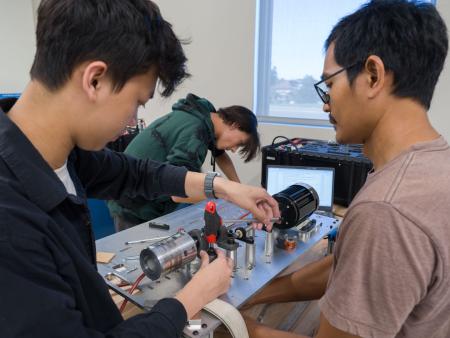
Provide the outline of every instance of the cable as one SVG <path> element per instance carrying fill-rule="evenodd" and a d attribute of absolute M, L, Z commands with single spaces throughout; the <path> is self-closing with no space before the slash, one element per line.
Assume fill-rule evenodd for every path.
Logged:
<path fill-rule="evenodd" d="M 287 137 L 279 135 L 280 136 L 275 136 L 272 141 L 271 145 L 274 145 L 276 139 L 281 138 L 289 142 L 290 141 Z"/>
<path fill-rule="evenodd" d="M 129 288 L 129 293 L 131 296 L 133 292 L 145 276 L 145 275 L 143 272 L 136 280 L 132 285 L 130 289 Z M 128 299 L 124 299 L 120 308 L 120 312 L 122 313 L 125 308 L 126 305 L 128 301 Z"/>
<path fill-rule="evenodd" d="M 290 139 L 284 136 L 279 135 L 279 136 L 274 137 L 272 141 L 271 145 L 274 145 L 275 144 L 275 140 L 279 138 L 281 138 L 285 140 L 296 148 L 297 152 L 299 150 L 296 144 L 292 143 Z"/>
<path fill-rule="evenodd" d="M 250 214 L 250 211 L 249 211 L 245 213 L 240 216 L 239 215 L 239 219 L 244 219 L 246 216 Z"/>

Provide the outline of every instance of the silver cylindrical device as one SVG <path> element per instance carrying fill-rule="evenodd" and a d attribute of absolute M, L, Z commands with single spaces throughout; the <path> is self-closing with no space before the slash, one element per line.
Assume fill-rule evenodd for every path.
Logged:
<path fill-rule="evenodd" d="M 162 276 L 187 264 L 194 260 L 197 254 L 197 249 L 195 241 L 190 235 L 183 231 L 180 231 L 166 239 L 148 246 L 148 247 L 141 251 L 140 256 L 140 264 L 142 269 L 146 276 L 152 280 L 156 280 Z"/>
<path fill-rule="evenodd" d="M 304 183 L 297 183 L 288 187 L 284 190 L 272 196 L 278 202 L 281 215 L 281 223 L 274 223 L 274 227 L 281 229 L 287 229 L 298 225 L 318 209 L 319 203 L 319 198 L 317 193 L 314 188 Z"/>
<path fill-rule="evenodd" d="M 270 232 L 266 232 L 265 245 L 264 251 L 265 255 L 265 259 L 266 263 L 271 263 L 272 259 L 274 242 L 274 232 L 272 231 Z"/>
<path fill-rule="evenodd" d="M 245 248 L 245 265 L 246 269 L 250 270 L 254 268 L 255 264 L 255 244 L 253 243 L 246 243 Z M 247 227 L 247 236 L 255 238 L 255 231 L 253 227 L 249 227 L 248 229 Z"/>
<path fill-rule="evenodd" d="M 235 272 L 237 268 L 237 247 L 236 249 L 230 250 L 226 250 L 226 257 L 231 258 L 233 261 L 233 272 Z"/>

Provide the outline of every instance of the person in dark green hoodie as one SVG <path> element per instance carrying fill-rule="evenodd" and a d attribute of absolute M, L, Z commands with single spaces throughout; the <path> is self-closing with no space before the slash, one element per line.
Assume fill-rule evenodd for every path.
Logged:
<path fill-rule="evenodd" d="M 228 179 L 240 182 L 234 166 L 226 151 L 239 152 L 246 162 L 254 158 L 259 151 L 260 145 L 256 116 L 247 108 L 240 106 L 232 106 L 216 110 L 212 103 L 193 94 L 189 94 L 173 105 L 172 112 L 156 120 L 134 138 L 124 152 L 140 159 L 151 159 L 185 167 L 191 171 L 200 172 L 208 151 L 210 149 L 213 171 L 216 163 Z M 139 198 L 129 198 L 116 201 L 110 201 L 108 205 L 110 212 L 114 219 L 117 230 L 123 230 L 137 224 L 162 216 L 175 210 L 180 203 L 192 203 L 198 201 L 168 196 L 161 196 L 150 200 Z"/>

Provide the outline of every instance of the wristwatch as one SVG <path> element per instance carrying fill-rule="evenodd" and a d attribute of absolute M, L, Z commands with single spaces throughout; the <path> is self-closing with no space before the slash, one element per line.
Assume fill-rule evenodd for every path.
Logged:
<path fill-rule="evenodd" d="M 216 172 L 207 172 L 204 182 L 204 192 L 207 198 L 210 199 L 217 199 L 216 195 L 215 197 L 214 191 L 213 182 L 216 176 L 219 176 L 220 178 L 220 173 Z"/>

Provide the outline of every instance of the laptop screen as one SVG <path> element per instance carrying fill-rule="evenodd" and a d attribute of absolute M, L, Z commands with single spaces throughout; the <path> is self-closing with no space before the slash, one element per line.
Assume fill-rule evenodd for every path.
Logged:
<path fill-rule="evenodd" d="M 332 211 L 333 203 L 334 168 L 322 167 L 289 166 L 284 166 L 268 165 L 266 175 L 266 188 L 269 194 L 273 195 L 281 191 L 290 185 L 301 182 L 309 185 L 317 191 L 319 198 L 319 210 L 328 211 Z"/>

